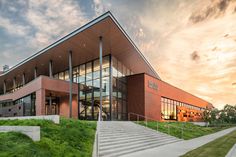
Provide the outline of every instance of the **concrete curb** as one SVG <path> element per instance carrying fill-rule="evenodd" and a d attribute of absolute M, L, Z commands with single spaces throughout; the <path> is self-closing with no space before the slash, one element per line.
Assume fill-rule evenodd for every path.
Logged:
<path fill-rule="evenodd" d="M 48 120 L 50 120 L 57 124 L 61 123 L 60 122 L 60 116 L 58 115 L 48 115 L 44 116 L 29 116 L 15 117 L 1 117 L 0 120 L 20 120 L 33 119 Z"/>
<path fill-rule="evenodd" d="M 40 141 L 40 127 L 38 126 L 0 126 L 0 132 L 19 132 L 24 134 L 31 138 L 34 141 Z"/>
<path fill-rule="evenodd" d="M 236 153 L 236 144 L 234 144 L 234 145 L 227 154 L 226 157 L 235 157 Z"/>

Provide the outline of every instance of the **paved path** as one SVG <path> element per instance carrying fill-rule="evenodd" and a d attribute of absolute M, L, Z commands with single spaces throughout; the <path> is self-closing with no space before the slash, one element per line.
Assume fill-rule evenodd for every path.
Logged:
<path fill-rule="evenodd" d="M 122 156 L 123 157 L 177 157 L 183 155 L 188 152 L 201 146 L 214 140 L 231 132 L 235 130 L 236 130 L 236 127 L 232 127 L 234 128 L 231 128 L 217 132 L 213 134 L 208 135 L 193 139 L 189 140 L 182 141 L 158 147 L 137 152 L 129 154 Z"/>
<path fill-rule="evenodd" d="M 226 156 L 227 157 L 235 157 L 236 155 L 236 143 L 231 149 Z"/>

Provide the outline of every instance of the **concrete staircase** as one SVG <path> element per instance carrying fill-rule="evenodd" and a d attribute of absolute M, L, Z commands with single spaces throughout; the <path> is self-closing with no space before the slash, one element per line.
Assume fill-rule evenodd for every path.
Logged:
<path fill-rule="evenodd" d="M 129 121 L 102 121 L 104 122 L 100 122 L 99 141 L 99 156 L 102 157 L 115 157 L 125 155 L 130 153 L 147 149 L 156 147 L 175 142 L 181 141 L 181 140 L 169 135 L 162 133 L 156 131 L 142 126 Z"/>

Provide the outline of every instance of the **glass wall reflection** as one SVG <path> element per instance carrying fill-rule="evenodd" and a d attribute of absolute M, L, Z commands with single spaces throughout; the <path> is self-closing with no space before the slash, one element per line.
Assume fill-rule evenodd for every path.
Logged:
<path fill-rule="evenodd" d="M 103 57 L 102 74 L 102 96 L 103 106 L 102 115 L 104 120 L 120 120 L 128 118 L 127 117 L 126 92 L 127 94 L 126 85 L 126 76 L 133 74 L 130 70 L 114 57 L 110 55 Z M 79 118 L 81 119 L 94 120 L 98 119 L 100 104 L 100 63 L 98 58 L 89 62 L 73 67 L 73 82 L 78 83 L 79 85 L 79 94 L 78 99 L 79 105 Z M 67 80 L 67 71 L 66 71 L 55 74 L 54 77 L 58 79 Z"/>
<path fill-rule="evenodd" d="M 202 108 L 189 104 L 188 104 L 181 102 L 171 99 L 163 97 L 161 97 L 161 109 L 162 119 L 169 120 L 177 120 L 177 106 L 184 107 L 187 109 L 199 110 L 200 112 L 202 109 Z"/>

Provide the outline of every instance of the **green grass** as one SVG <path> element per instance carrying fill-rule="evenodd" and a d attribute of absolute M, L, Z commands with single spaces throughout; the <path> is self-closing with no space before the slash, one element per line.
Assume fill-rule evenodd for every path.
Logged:
<path fill-rule="evenodd" d="M 196 149 L 189 152 L 182 156 L 183 157 L 225 157 L 228 152 L 233 146 L 236 142 L 236 131 L 234 131 L 230 133 L 213 141 L 202 146 Z"/>
<path fill-rule="evenodd" d="M 224 129 L 229 128 L 229 126 L 219 127 L 204 127 L 195 125 L 191 123 L 183 122 L 158 122 L 158 131 L 169 134 L 176 137 L 181 138 L 186 140 L 202 136 L 216 132 Z M 147 124 L 148 127 L 152 129 L 157 130 L 157 122 L 149 121 Z M 139 124 L 145 126 L 147 126 L 146 125 L 144 121 L 140 121 Z M 182 127 L 183 129 L 183 135 L 182 132 Z M 169 125 L 169 129 L 168 127 Z"/>
<path fill-rule="evenodd" d="M 53 122 L 45 120 L 18 120 L 0 121 L 0 125 L 11 125 L 34 126 L 41 126 L 41 141 L 37 142 L 32 141 L 29 137 L 20 133 L 12 132 L 4 133 L 0 133 L 0 157 L 65 157 L 90 157 L 92 154 L 93 145 L 96 128 L 96 122 L 88 121 L 82 121 L 70 119 L 61 118 L 60 124 L 54 124 Z"/>

